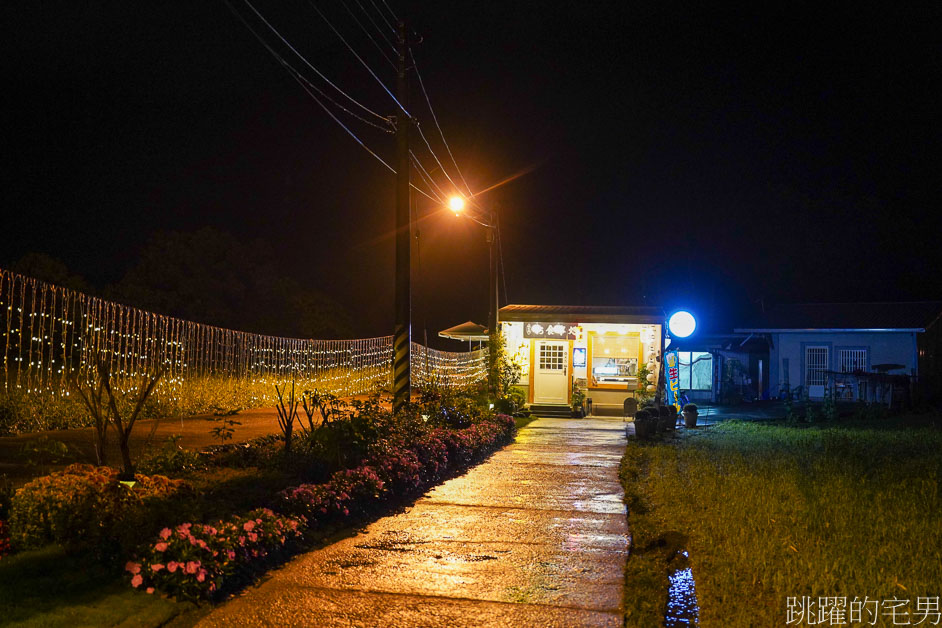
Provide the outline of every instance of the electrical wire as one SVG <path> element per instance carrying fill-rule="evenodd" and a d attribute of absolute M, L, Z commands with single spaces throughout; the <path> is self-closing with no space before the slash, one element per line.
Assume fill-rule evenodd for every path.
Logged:
<path fill-rule="evenodd" d="M 303 81 L 307 86 L 316 91 L 325 99 L 348 114 L 364 123 L 387 133 L 392 133 L 393 131 L 389 126 L 389 121 L 385 120 L 387 126 L 382 126 L 371 121 L 348 109 L 325 92 L 311 82 L 305 77 L 266 41 L 244 18 L 241 14 L 237 12 L 227 0 L 223 0 L 234 14 L 272 56 L 297 80 Z"/>
<path fill-rule="evenodd" d="M 388 21 L 383 13 L 376 4 L 373 0 L 369 0 L 370 3 L 379 15 L 383 21 L 391 31 L 395 32 L 396 30 L 389 21 Z"/>
<path fill-rule="evenodd" d="M 410 156 L 420 175 L 429 187 L 430 191 L 434 194 L 433 188 L 438 190 L 440 202 L 444 202 L 444 198 L 448 196 L 434 180 L 434 178 L 430 175 L 421 162 L 414 153 L 415 152 L 410 151 Z"/>
<path fill-rule="evenodd" d="M 362 22 L 358 19 L 354 13 L 349 7 L 345 0 L 341 0 L 341 4 L 350 16 L 374 45 L 383 57 L 391 66 L 394 70 L 398 70 L 396 64 L 387 54 Z M 393 53 L 397 55 L 397 51 L 394 48 Z"/>
<path fill-rule="evenodd" d="M 394 50 L 396 50 L 396 46 L 388 39 L 382 29 L 375 21 L 372 17 L 370 13 L 365 9 L 359 0 L 354 0 L 364 14 L 380 35 L 383 40 Z"/>
<path fill-rule="evenodd" d="M 445 137 L 434 110 L 417 65 L 412 49 L 410 47 L 409 52 L 412 62 L 412 66 L 418 80 L 419 85 L 428 105 L 428 107 L 443 143 L 459 176 L 467 189 L 469 196 L 473 196 L 471 189 L 459 167 L 455 158 Z"/>
<path fill-rule="evenodd" d="M 399 108 L 407 117 L 411 117 L 409 113 L 392 92 L 371 68 L 353 48 L 335 27 L 326 16 L 314 3 L 309 0 L 308 3 L 327 24 L 334 33 L 370 74 L 396 104 Z"/>
<path fill-rule="evenodd" d="M 386 0 L 382 0 L 382 4 L 384 5 L 397 24 L 400 21 L 398 17 L 387 2 Z"/>
<path fill-rule="evenodd" d="M 350 96 L 331 81 L 315 67 L 286 39 L 271 24 L 251 3 L 250 0 L 243 0 L 245 3 L 268 28 L 311 69 L 323 80 L 349 100 L 368 113 L 385 122 L 388 121 L 387 118 L 366 107 Z"/>
<path fill-rule="evenodd" d="M 418 129 L 420 137 L 422 138 L 426 146 L 438 165 L 444 175 L 456 190 L 460 189 L 458 185 L 454 182 L 442 164 L 436 153 L 433 150 L 420 125 L 416 122 L 416 128 Z"/>

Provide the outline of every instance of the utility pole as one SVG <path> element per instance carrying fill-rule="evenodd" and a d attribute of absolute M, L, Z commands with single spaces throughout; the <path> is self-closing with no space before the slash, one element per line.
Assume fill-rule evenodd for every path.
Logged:
<path fill-rule="evenodd" d="M 397 44 L 398 56 L 397 95 L 401 110 L 397 112 L 396 135 L 396 155 L 397 159 L 396 202 L 395 320 L 393 344 L 393 412 L 397 411 L 410 401 L 411 390 L 410 371 L 411 349 L 411 311 L 410 256 L 411 236 L 409 134 L 412 121 L 407 111 L 408 101 L 408 86 L 406 72 L 407 44 L 405 21 L 399 20 L 398 25 L 398 39 Z"/>

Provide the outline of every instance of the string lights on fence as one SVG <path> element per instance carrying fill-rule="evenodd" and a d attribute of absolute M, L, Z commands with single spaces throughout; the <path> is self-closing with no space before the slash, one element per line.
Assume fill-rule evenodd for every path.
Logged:
<path fill-rule="evenodd" d="M 178 397 L 187 382 L 206 377 L 230 379 L 236 385 L 271 391 L 263 401 L 273 401 L 274 383 L 291 380 L 342 396 L 370 393 L 391 384 L 392 336 L 350 340 L 320 340 L 277 337 L 226 329 L 144 311 L 0 269 L 0 348 L 3 352 L 3 391 L 20 390 L 30 394 L 69 395 L 69 378 L 86 371 L 98 355 L 108 363 L 116 387 L 129 390 L 144 376 L 161 368 L 165 374 L 155 392 L 157 399 L 168 401 Z M 413 368 L 419 384 L 431 383 L 451 387 L 463 387 L 486 377 L 486 352 L 442 352 L 413 343 Z"/>

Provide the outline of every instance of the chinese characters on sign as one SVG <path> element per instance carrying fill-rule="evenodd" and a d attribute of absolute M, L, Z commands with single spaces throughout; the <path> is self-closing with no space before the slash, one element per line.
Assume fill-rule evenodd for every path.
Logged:
<path fill-rule="evenodd" d="M 817 597 L 803 596 L 786 598 L 786 625 L 827 626 L 878 625 L 915 626 L 938 626 L 942 617 L 939 597 L 917 597 L 914 606 L 911 599 L 894 598 L 881 600 L 855 597 L 851 600 L 845 597 Z"/>
<path fill-rule="evenodd" d="M 524 327 L 524 338 L 531 338 L 562 339 L 571 340 L 578 339 L 580 330 L 579 326 L 559 323 L 526 323 Z"/>
<path fill-rule="evenodd" d="M 665 352 L 665 363 L 667 386 L 667 403 L 676 407 L 680 410 L 679 403 L 679 362 L 677 350 Z"/>

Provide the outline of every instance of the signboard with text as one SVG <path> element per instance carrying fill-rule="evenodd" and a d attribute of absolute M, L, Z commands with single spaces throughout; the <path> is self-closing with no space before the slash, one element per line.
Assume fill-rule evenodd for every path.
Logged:
<path fill-rule="evenodd" d="M 665 369 L 666 381 L 667 403 L 676 407 L 679 409 L 679 360 L 677 350 L 665 352 Z"/>
<path fill-rule="evenodd" d="M 524 328 L 524 338 L 530 338 L 553 339 L 568 340 L 574 340 L 578 338 L 580 329 L 577 325 L 558 323 L 545 323 L 535 322 L 533 323 L 525 323 Z"/>

